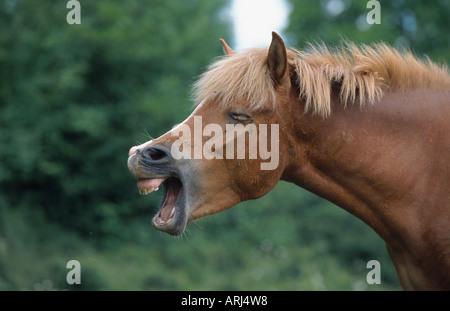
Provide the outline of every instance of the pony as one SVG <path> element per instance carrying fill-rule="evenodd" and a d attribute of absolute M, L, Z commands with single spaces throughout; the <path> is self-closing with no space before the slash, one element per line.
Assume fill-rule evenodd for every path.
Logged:
<path fill-rule="evenodd" d="M 384 240 L 402 286 L 406 290 L 450 290 L 450 78 L 447 68 L 416 57 L 409 51 L 399 51 L 385 44 L 358 45 L 346 40 L 333 50 L 322 44 L 311 45 L 305 50 L 287 49 L 282 38 L 273 31 L 270 48 L 258 48 L 236 53 L 221 39 L 225 54 L 211 64 L 193 86 L 195 109 L 185 121 L 160 137 L 130 149 L 127 162 L 130 172 L 138 179 L 137 186 L 141 194 L 151 193 L 163 185 L 163 201 L 151 224 L 157 229 L 175 236 L 181 234 L 189 221 L 228 209 L 242 201 L 259 198 L 266 194 L 281 180 L 293 183 L 337 205 L 365 222 Z M 255 145 L 271 146 L 278 157 L 271 169 L 262 169 L 268 158 L 263 152 L 250 156 Z M 241 143 L 235 148 L 229 144 L 240 139 Z M 244 147 L 244 156 L 236 157 L 237 152 Z M 239 126 L 241 130 L 225 135 Z"/>

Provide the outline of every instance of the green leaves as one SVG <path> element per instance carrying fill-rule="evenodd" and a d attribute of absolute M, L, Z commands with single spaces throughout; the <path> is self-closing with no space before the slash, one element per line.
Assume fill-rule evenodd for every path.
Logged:
<path fill-rule="evenodd" d="M 314 41 L 319 40 L 331 45 L 337 44 L 343 37 L 361 43 L 369 43 L 383 41 L 400 48 L 410 48 L 419 55 L 426 54 L 434 61 L 443 62 L 450 60 L 450 54 L 449 50 L 450 38 L 448 31 L 450 24 L 448 17 L 450 4 L 448 0 L 436 1 L 429 5 L 420 0 L 402 1 L 379 1 L 381 10 L 381 24 L 368 25 L 366 18 L 371 9 L 366 8 L 367 1 L 331 0 L 318 1 L 296 0 L 288 0 L 292 5 L 292 10 L 290 16 L 290 23 L 287 30 L 288 43 L 301 48 L 306 41 Z"/>
<path fill-rule="evenodd" d="M 217 17 L 226 1 L 191 1 L 187 3 L 147 1 L 107 2 L 81 1 L 81 25 L 68 25 L 66 21 L 67 10 L 64 5 L 50 2 L 24 1 L 0 5 L 0 29 L 9 30 L 0 32 L 0 145 L 0 190 L 12 207 L 21 205 L 42 209 L 50 220 L 82 233 L 96 231 L 98 237 L 120 238 L 129 227 L 124 222 L 130 215 L 142 213 L 135 198 L 135 180 L 127 170 L 126 163 L 129 148 L 139 141 L 147 140 L 145 133 L 152 135 L 161 134 L 177 122 L 183 120 L 190 110 L 189 94 L 192 80 L 213 57 L 221 54 L 221 49 L 216 37 L 228 35 L 224 22 L 218 22 Z M 149 211 L 157 201 L 146 202 Z"/>

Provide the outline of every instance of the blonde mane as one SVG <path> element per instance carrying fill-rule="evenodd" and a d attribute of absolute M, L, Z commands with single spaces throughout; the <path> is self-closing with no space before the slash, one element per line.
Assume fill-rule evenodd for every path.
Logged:
<path fill-rule="evenodd" d="M 305 101 L 305 112 L 311 110 L 315 114 L 325 117 L 331 114 L 331 99 L 332 89 L 336 85 L 339 89 L 340 100 L 344 105 L 355 103 L 363 104 L 376 102 L 386 90 L 397 91 L 416 89 L 450 89 L 450 78 L 447 67 L 434 64 L 429 59 L 419 60 L 409 51 L 401 52 L 383 43 L 371 45 L 359 45 L 349 42 L 343 42 L 339 48 L 330 51 L 325 45 L 310 45 L 306 51 L 291 49 L 287 51 L 288 62 L 292 82 L 299 90 L 299 98 Z M 193 89 L 193 96 L 196 104 L 208 99 L 213 99 L 217 100 L 221 108 L 226 108 L 240 100 L 244 99 L 248 108 L 253 111 L 275 108 L 276 102 L 275 89 L 267 67 L 267 57 L 268 49 L 252 49 L 240 54 L 223 57 L 211 64 L 206 72 L 202 74 Z"/>

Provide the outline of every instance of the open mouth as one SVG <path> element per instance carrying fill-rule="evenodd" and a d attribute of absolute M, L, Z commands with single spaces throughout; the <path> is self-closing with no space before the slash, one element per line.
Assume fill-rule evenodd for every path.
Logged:
<path fill-rule="evenodd" d="M 145 195 L 149 194 L 158 190 L 162 184 L 163 188 L 163 197 L 158 211 L 154 217 L 153 216 L 152 224 L 155 228 L 173 235 L 178 235 L 183 232 L 186 224 L 186 213 L 184 193 L 183 185 L 180 179 L 173 177 L 161 179 L 139 179 L 137 184 L 140 194 Z"/>

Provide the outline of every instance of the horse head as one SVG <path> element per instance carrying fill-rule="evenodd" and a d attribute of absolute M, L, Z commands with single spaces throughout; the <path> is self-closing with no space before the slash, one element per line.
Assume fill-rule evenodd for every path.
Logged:
<path fill-rule="evenodd" d="M 289 133 L 292 126 L 292 112 L 285 108 L 291 96 L 291 83 L 284 42 L 278 34 L 273 33 L 272 41 L 269 49 L 258 51 L 265 54 L 259 64 L 253 64 L 249 56 L 237 54 L 221 39 L 226 55 L 219 61 L 214 63 L 196 84 L 196 108 L 186 120 L 158 138 L 130 149 L 128 161 L 129 170 L 138 180 L 137 185 L 141 194 L 148 194 L 163 185 L 163 198 L 160 209 L 151 221 L 155 228 L 173 235 L 178 235 L 183 232 L 188 221 L 209 215 L 232 207 L 240 202 L 261 197 L 270 191 L 280 179 L 288 163 L 285 155 L 292 151 L 289 147 Z"/>

